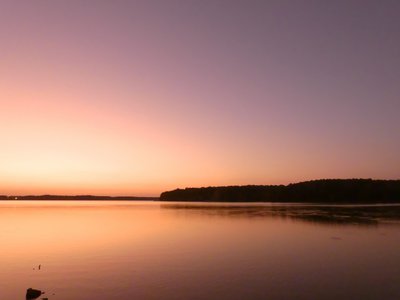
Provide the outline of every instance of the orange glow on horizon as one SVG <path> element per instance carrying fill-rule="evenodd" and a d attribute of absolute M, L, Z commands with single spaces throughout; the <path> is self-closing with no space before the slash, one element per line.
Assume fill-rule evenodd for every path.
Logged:
<path fill-rule="evenodd" d="M 97 3 L 95 7 L 69 1 L 23 2 L 7 1 L 0 13 L 2 45 L 0 67 L 0 194 L 92 194 L 157 196 L 163 191 L 177 188 L 218 185 L 283 184 L 321 178 L 370 178 L 399 179 L 400 156 L 398 82 L 400 68 L 394 62 L 399 60 L 396 48 L 397 34 L 388 25 L 399 21 L 391 15 L 394 9 L 380 5 L 363 16 L 360 10 L 360 28 L 371 28 L 379 34 L 370 35 L 368 30 L 360 30 L 353 26 L 344 31 L 343 26 L 353 23 L 352 14 L 335 17 L 321 6 L 309 10 L 311 18 L 297 13 L 296 4 L 282 6 L 265 3 L 239 3 L 228 10 L 206 4 L 200 8 L 187 2 L 185 9 L 176 3 L 153 3 L 130 1 Z M 324 28 L 332 28 L 332 39 L 327 39 Z M 382 14 L 373 19 L 370 15 L 382 10 Z M 321 27 L 307 21 L 322 21 Z"/>

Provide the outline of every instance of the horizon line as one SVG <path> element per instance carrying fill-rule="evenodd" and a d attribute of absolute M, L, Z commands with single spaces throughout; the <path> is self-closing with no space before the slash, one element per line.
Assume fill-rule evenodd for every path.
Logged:
<path fill-rule="evenodd" d="M 23 197 L 21 198 L 28 197 L 80 197 L 103 198 L 134 198 L 139 199 L 156 198 L 160 198 L 161 194 L 167 191 L 162 191 L 158 196 L 152 195 L 145 196 L 129 195 L 100 195 L 87 193 L 83 194 L 50 194 L 46 193 L 42 194 L 13 194 L 9 195 L 5 194 L 0 194 L 0 197 L 14 198 Z M 187 186 L 182 188 L 178 187 L 174 189 L 166 190 L 169 191 L 179 189 L 202 188 L 224 187 L 228 187 L 263 186 L 285 186 L 307 182 L 329 180 L 360 180 L 383 181 L 396 181 L 400 180 L 400 179 L 385 179 L 363 178 L 356 178 L 325 178 L 305 180 L 301 181 L 297 181 L 285 184 L 257 184 L 225 185 L 221 185 L 197 186 L 199 187 L 191 186 Z"/>

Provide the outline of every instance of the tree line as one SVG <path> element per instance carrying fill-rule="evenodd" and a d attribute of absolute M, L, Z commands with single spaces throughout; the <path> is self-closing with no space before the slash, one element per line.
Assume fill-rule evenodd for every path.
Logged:
<path fill-rule="evenodd" d="M 171 191 L 163 192 L 160 196 L 160 201 L 187 201 L 232 202 L 330 202 L 349 202 L 354 203 L 377 202 L 400 202 L 400 180 L 383 180 L 361 179 L 323 179 L 284 185 L 252 185 L 192 188 L 178 189 Z"/>

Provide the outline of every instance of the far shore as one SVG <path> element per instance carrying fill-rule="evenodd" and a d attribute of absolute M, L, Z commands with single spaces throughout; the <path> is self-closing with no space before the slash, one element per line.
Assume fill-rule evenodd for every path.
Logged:
<path fill-rule="evenodd" d="M 400 203 L 400 180 L 347 179 L 320 179 L 284 185 L 258 185 L 236 186 L 224 186 L 180 189 L 164 192 L 160 195 L 160 201 L 215 202 L 273 202 L 277 203 L 282 202 L 303 203 L 307 202 L 312 203 L 346 203 L 350 204 L 373 203 Z"/>
<path fill-rule="evenodd" d="M 170 191 L 163 192 L 159 197 L 125 196 L 83 195 L 53 195 L 49 194 L 41 195 L 0 195 L 0 200 L 7 201 L 104 201 L 155 201 L 188 202 L 213 202 L 246 203 L 262 202 L 267 203 L 300 203 L 331 204 L 335 203 L 348 204 L 361 204 L 374 203 L 378 204 L 393 203 L 400 203 L 400 180 L 354 179 L 320 179 L 284 185 L 257 185 L 235 186 L 221 186 L 194 188 L 177 189 Z"/>

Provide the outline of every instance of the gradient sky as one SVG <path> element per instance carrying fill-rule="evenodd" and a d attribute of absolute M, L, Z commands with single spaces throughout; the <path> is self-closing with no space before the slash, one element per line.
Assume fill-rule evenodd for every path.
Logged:
<path fill-rule="evenodd" d="M 65 194 L 158 195 L 161 191 L 190 186 L 249 184 L 281 184 L 319 178 L 400 178 L 400 1 L 283 1 L 224 1 L 220 0 L 204 1 L 17 1 L 1 1 L 0 11 L 0 194 L 31 194 L 52 193 Z"/>

